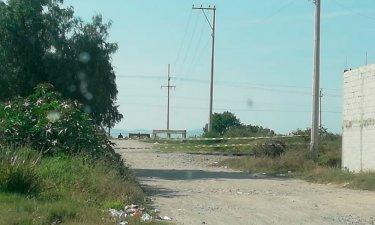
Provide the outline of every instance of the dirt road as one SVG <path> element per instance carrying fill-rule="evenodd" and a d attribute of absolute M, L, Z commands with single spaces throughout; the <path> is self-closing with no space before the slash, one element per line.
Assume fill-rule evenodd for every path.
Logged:
<path fill-rule="evenodd" d="M 229 169 L 213 167 L 212 165 L 224 158 L 217 156 L 192 155 L 177 153 L 161 153 L 156 150 L 136 149 L 120 149 L 124 147 L 135 147 L 139 148 L 152 147 L 153 145 L 135 141 L 117 141 L 118 152 L 122 154 L 126 161 L 135 171 L 140 181 L 150 192 L 157 208 L 161 210 L 161 215 L 166 215 L 172 218 L 175 223 L 193 225 L 202 224 L 223 225 L 262 224 L 314 224 L 318 225 L 327 224 L 375 224 L 375 193 L 371 192 L 350 190 L 329 185 L 312 184 L 299 180 L 283 178 L 275 178 L 238 172 Z"/>

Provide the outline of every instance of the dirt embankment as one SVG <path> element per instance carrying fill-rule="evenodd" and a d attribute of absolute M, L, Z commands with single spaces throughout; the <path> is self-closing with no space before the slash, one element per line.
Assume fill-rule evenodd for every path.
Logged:
<path fill-rule="evenodd" d="M 176 224 L 187 224 L 192 225 L 203 224 L 222 225 L 263 224 L 314 224 L 318 225 L 329 224 L 375 224 L 375 193 L 371 192 L 350 190 L 329 185 L 312 184 L 299 180 L 283 178 L 275 178 L 239 172 L 224 168 L 213 167 L 212 165 L 224 158 L 219 156 L 190 155 L 181 153 L 161 153 L 156 150 L 136 149 L 120 149 L 124 147 L 133 147 L 140 148 L 151 147 L 153 145 L 136 141 L 117 141 L 118 152 L 122 154 L 128 164 L 135 170 L 138 177 L 150 192 L 157 208 L 160 209 L 162 215 L 166 215 L 172 218 Z"/>

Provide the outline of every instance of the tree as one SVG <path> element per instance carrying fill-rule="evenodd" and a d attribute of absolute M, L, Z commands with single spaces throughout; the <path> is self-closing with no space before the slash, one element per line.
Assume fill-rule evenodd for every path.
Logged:
<path fill-rule="evenodd" d="M 227 112 L 219 113 L 214 113 L 212 119 L 212 132 L 217 134 L 222 135 L 230 128 L 232 127 L 241 126 L 241 122 L 240 121 L 233 113 L 226 111 Z M 205 131 L 207 134 L 207 130 L 205 127 Z"/>
<path fill-rule="evenodd" d="M 90 113 L 95 124 L 105 126 L 109 111 L 113 122 L 111 126 L 122 118 L 116 106 L 117 87 L 115 81 L 115 75 L 111 61 L 113 55 L 118 49 L 117 44 L 108 42 L 108 33 L 111 23 L 104 23 L 100 15 L 94 16 L 90 23 L 86 23 L 74 16 L 74 11 L 72 7 L 63 8 L 63 0 L 8 0 L 7 3 L 0 2 L 0 65 L 0 83 L 0 100 L 8 100 L 16 96 L 28 96 L 38 84 L 45 82 L 50 83 L 66 98 L 77 100 L 85 106 L 86 112 Z"/>

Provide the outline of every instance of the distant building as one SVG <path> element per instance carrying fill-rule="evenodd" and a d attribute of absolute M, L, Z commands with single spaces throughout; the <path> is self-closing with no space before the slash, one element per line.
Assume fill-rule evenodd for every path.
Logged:
<path fill-rule="evenodd" d="M 375 171 L 375 64 L 345 71 L 343 75 L 343 130 L 342 153 L 342 167 L 356 172 L 363 171 Z"/>

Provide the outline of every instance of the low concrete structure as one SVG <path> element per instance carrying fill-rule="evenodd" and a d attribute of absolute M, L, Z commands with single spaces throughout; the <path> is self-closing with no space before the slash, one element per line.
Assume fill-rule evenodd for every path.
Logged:
<path fill-rule="evenodd" d="M 365 171 L 375 171 L 375 64 L 374 64 L 343 72 L 343 129 L 342 152 L 342 167 L 354 172 Z"/>
<path fill-rule="evenodd" d="M 152 136 L 150 134 L 140 133 L 129 133 L 129 139 L 148 139 Z"/>
<path fill-rule="evenodd" d="M 184 139 L 186 139 L 187 135 L 187 131 L 185 130 L 153 130 L 152 135 L 152 136 L 154 139 L 158 138 L 158 134 L 166 134 L 167 138 L 170 138 L 172 134 L 178 135 L 182 135 L 180 136 Z"/>

